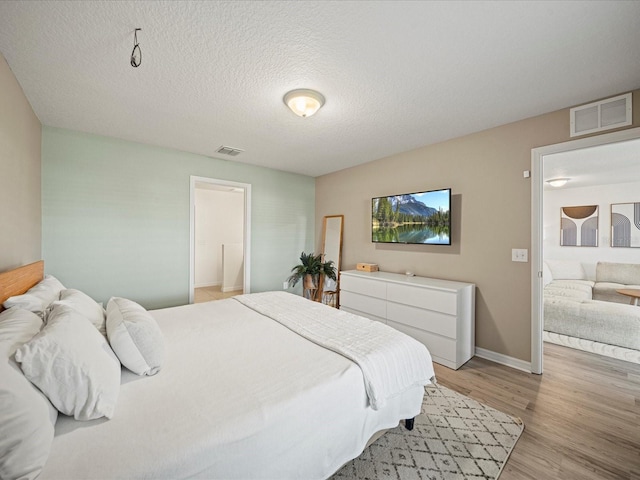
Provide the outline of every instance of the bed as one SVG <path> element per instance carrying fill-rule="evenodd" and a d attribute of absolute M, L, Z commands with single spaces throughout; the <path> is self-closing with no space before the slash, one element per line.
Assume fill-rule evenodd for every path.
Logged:
<path fill-rule="evenodd" d="M 346 338 L 355 343 L 381 325 L 284 292 L 267 292 L 218 301 L 150 311 L 164 338 L 165 362 L 159 374 L 140 377 L 122 366 L 118 399 L 112 418 L 81 421 L 59 413 L 48 459 L 38 479 L 142 478 L 296 478 L 315 479 L 328 478 L 346 462 L 360 454 L 372 436 L 420 413 L 425 384 L 433 378 L 433 369 L 427 349 L 405 336 L 414 358 L 397 369 L 380 373 L 370 363 L 384 356 L 384 369 L 392 367 L 399 354 L 390 343 L 371 349 L 371 353 L 359 360 L 360 353 L 339 353 L 334 337 Z M 304 329 L 321 318 L 326 341 L 313 337 L 313 333 L 293 331 L 297 322 Z M 7 274 L 0 274 L 0 299 L 6 295 Z M 357 325 L 358 331 L 342 330 L 352 322 Z M 292 310 L 301 313 L 290 319 Z M 387 379 L 382 385 L 376 375 Z M 28 288 L 23 282 L 18 290 Z M 358 364 L 346 357 L 356 357 Z"/>

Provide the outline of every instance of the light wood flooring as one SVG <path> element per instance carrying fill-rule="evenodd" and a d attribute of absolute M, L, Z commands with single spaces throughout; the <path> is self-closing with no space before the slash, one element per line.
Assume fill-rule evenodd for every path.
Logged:
<path fill-rule="evenodd" d="M 544 343 L 544 375 L 530 374 L 475 357 L 458 371 L 451 370 L 436 364 L 436 374 L 439 383 L 523 420 L 525 429 L 503 471 L 499 480 L 546 479 L 578 480 L 627 479 L 640 480 L 640 365 L 556 345 Z"/>
<path fill-rule="evenodd" d="M 194 289 L 194 303 L 198 303 L 229 298 L 243 293 L 243 291 L 239 290 L 228 292 L 221 292 L 221 286 L 213 286 L 211 287 L 203 287 Z"/>

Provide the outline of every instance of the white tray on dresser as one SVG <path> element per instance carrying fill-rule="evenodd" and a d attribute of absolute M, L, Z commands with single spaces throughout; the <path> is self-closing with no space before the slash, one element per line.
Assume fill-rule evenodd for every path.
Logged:
<path fill-rule="evenodd" d="M 340 272 L 340 309 L 385 323 L 415 338 L 427 346 L 434 361 L 453 369 L 457 369 L 473 357 L 475 350 L 475 284 L 384 272 L 367 272 L 350 270 Z"/>

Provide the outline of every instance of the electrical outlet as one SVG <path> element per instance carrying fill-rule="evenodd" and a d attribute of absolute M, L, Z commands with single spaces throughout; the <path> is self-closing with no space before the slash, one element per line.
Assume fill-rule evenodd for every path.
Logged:
<path fill-rule="evenodd" d="M 284 282 L 283 280 L 283 290 L 285 290 L 289 288 L 289 283 L 286 279 Z"/>
<path fill-rule="evenodd" d="M 512 261 L 515 262 L 528 262 L 528 250 L 526 249 L 512 249 Z"/>

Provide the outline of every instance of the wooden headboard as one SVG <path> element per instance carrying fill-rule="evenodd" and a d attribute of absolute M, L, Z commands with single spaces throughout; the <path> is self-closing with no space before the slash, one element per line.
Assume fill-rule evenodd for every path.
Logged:
<path fill-rule="evenodd" d="M 44 278 L 44 261 L 41 260 L 15 269 L 0 273 L 0 312 L 2 308 L 1 304 L 8 298 L 15 295 L 19 295 L 24 293 L 30 288 Z"/>

